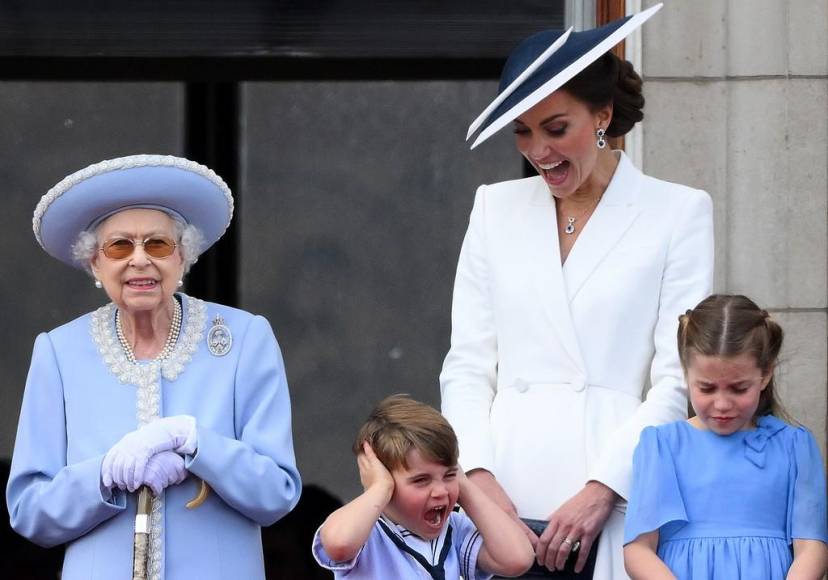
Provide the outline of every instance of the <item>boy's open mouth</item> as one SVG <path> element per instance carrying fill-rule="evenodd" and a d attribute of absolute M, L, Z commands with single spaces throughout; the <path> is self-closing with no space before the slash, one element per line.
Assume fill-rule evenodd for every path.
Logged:
<path fill-rule="evenodd" d="M 435 527 L 440 527 L 444 519 L 447 508 L 446 504 L 440 506 L 436 506 L 426 511 L 425 518 L 426 522 Z"/>

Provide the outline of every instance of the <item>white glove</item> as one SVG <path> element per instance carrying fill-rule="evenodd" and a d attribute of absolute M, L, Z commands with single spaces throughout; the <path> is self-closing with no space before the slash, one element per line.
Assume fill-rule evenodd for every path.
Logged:
<path fill-rule="evenodd" d="M 159 496 L 166 487 L 179 484 L 185 480 L 189 472 L 185 469 L 183 457 L 172 451 L 165 451 L 152 456 L 148 461 L 144 472 L 143 485 L 149 486 L 155 496 Z"/>
<path fill-rule="evenodd" d="M 108 451 L 104 458 L 101 469 L 101 477 L 103 485 L 108 488 L 116 487 L 133 492 L 143 483 L 145 467 L 150 458 L 159 453 L 172 450 L 182 454 L 193 454 L 197 446 L 197 434 L 195 418 L 188 414 L 158 419 L 126 435 Z"/>

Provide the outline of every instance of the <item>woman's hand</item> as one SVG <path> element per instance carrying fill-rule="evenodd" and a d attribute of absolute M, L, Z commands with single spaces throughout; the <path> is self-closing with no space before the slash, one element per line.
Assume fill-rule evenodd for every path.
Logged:
<path fill-rule="evenodd" d="M 576 574 L 583 569 L 595 538 L 601 531 L 619 497 L 612 489 L 597 481 L 589 481 L 584 488 L 566 502 L 550 516 L 548 525 L 535 546 L 537 562 L 551 570 L 562 570 L 576 542 L 580 543 L 575 569 Z"/>
<path fill-rule="evenodd" d="M 506 493 L 497 481 L 492 473 L 484 469 L 473 469 L 465 475 L 506 513 L 511 517 L 518 522 L 521 528 L 529 539 L 534 549 L 538 542 L 538 538 L 519 517 L 516 509 L 513 503 Z"/>
<path fill-rule="evenodd" d="M 363 452 L 357 456 L 357 460 L 360 477 L 361 482 L 365 491 L 373 487 L 386 490 L 389 498 L 392 495 L 395 485 L 393 477 L 386 467 L 376 456 L 370 444 L 367 441 L 363 443 Z"/>
<path fill-rule="evenodd" d="M 149 486 L 156 497 L 160 495 L 163 490 L 169 486 L 179 484 L 186 479 L 188 472 L 184 465 L 184 461 L 183 457 L 172 451 L 165 451 L 152 456 L 149 460 L 144 471 L 143 484 Z"/>
<path fill-rule="evenodd" d="M 101 479 L 104 486 L 108 488 L 116 487 L 133 492 L 140 487 L 144 479 L 145 470 L 150 458 L 161 452 L 173 450 L 185 454 L 192 454 L 197 446 L 196 420 L 192 417 L 184 415 L 157 419 L 127 434 L 108 451 L 103 460 L 101 470 Z"/>

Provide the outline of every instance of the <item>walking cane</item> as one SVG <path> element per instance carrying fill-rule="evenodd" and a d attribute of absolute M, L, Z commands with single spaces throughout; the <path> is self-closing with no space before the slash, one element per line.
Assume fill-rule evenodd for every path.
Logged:
<path fill-rule="evenodd" d="M 133 571 L 133 580 L 148 580 L 149 537 L 150 535 L 150 522 L 152 499 L 151 489 L 147 486 L 142 486 L 139 491 L 137 503 L 137 509 L 135 521 L 134 544 Z"/>
<path fill-rule="evenodd" d="M 148 580 L 149 543 L 150 535 L 150 523 L 152 500 L 151 489 L 147 486 L 142 486 L 139 490 L 137 504 L 137 509 L 135 521 L 133 561 L 133 580 Z M 209 493 L 209 487 L 203 479 L 196 497 L 185 505 L 189 509 L 194 509 L 200 506 L 206 499 Z"/>

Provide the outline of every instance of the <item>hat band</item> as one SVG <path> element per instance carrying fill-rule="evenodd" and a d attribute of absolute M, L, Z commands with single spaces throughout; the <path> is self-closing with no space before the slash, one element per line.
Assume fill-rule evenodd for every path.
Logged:
<path fill-rule="evenodd" d="M 135 204 L 121 207 L 104 214 L 98 217 L 89 224 L 86 229 L 88 231 L 94 230 L 96 228 L 104 221 L 110 217 L 122 211 L 133 209 L 150 209 L 160 211 L 166 214 L 170 217 L 186 224 L 189 223 L 180 213 L 170 208 L 158 205 L 150 204 Z"/>

